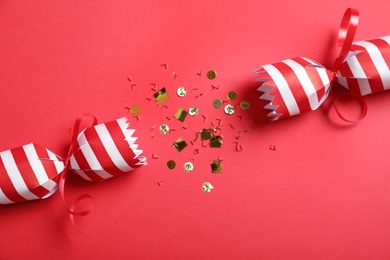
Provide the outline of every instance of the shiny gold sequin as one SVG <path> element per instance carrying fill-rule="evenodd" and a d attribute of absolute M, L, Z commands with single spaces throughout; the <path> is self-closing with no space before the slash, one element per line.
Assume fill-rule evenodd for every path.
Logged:
<path fill-rule="evenodd" d="M 166 165 L 167 165 L 167 168 L 172 170 L 173 169 L 177 166 L 176 165 L 175 161 L 171 160 L 169 160 Z"/>
<path fill-rule="evenodd" d="M 178 108 L 178 109 L 174 117 L 178 120 L 182 122 L 184 122 L 185 119 L 188 113 L 187 111 L 181 108 Z"/>
<path fill-rule="evenodd" d="M 237 96 L 236 92 L 232 91 L 230 91 L 227 95 L 228 99 L 231 100 L 235 100 Z"/>
<path fill-rule="evenodd" d="M 198 108 L 196 107 L 190 107 L 189 110 L 189 115 L 192 116 L 196 116 L 198 113 Z"/>
<path fill-rule="evenodd" d="M 138 115 L 140 112 L 140 107 L 135 105 L 136 106 L 132 106 L 130 109 L 130 113 L 134 115 Z"/>
<path fill-rule="evenodd" d="M 166 88 L 162 88 L 162 89 L 158 91 L 153 95 L 155 99 L 155 100 L 157 103 L 159 105 L 166 101 L 170 97 L 166 90 Z"/>
<path fill-rule="evenodd" d="M 185 140 L 181 137 L 175 141 L 173 145 L 178 152 L 181 152 L 186 146 L 187 148 L 187 142 L 186 144 Z"/>
<path fill-rule="evenodd" d="M 223 144 L 222 139 L 220 136 L 215 136 L 211 138 L 210 141 L 210 147 L 215 148 L 220 148 L 222 145 Z"/>
<path fill-rule="evenodd" d="M 214 100 L 213 104 L 214 108 L 218 108 L 217 109 L 221 107 L 223 103 L 222 101 L 223 100 L 218 99 Z"/>
<path fill-rule="evenodd" d="M 206 192 L 210 192 L 214 187 L 210 184 L 212 183 L 206 182 L 202 184 L 202 191 Z"/>
<path fill-rule="evenodd" d="M 213 134 L 211 129 L 203 129 L 202 131 L 201 129 L 200 136 L 201 134 L 201 138 L 202 142 L 204 140 L 209 140 L 213 138 L 214 136 L 214 134 Z"/>
<path fill-rule="evenodd" d="M 211 70 L 207 72 L 207 78 L 211 80 L 215 79 L 217 74 L 216 73 L 214 70 Z"/>
<path fill-rule="evenodd" d="M 222 161 L 218 160 L 212 160 L 211 163 L 211 167 L 212 173 L 222 173 Z"/>
<path fill-rule="evenodd" d="M 230 115 L 234 113 L 235 111 L 235 109 L 233 105 L 229 104 L 225 106 L 224 111 L 225 113 Z"/>
<path fill-rule="evenodd" d="M 170 129 L 168 125 L 166 124 L 162 124 L 161 126 L 160 124 L 159 130 L 161 134 L 166 134 L 168 133 Z"/>
<path fill-rule="evenodd" d="M 248 101 L 244 100 L 240 103 L 240 107 L 244 110 L 246 110 L 250 108 L 250 103 Z"/>
<path fill-rule="evenodd" d="M 190 162 L 185 162 L 183 167 L 184 169 L 184 171 L 189 172 L 193 171 L 194 167 L 194 165 Z"/>
<path fill-rule="evenodd" d="M 177 94 L 179 97 L 183 97 L 186 96 L 187 93 L 186 88 L 182 87 L 179 87 L 177 90 Z"/>

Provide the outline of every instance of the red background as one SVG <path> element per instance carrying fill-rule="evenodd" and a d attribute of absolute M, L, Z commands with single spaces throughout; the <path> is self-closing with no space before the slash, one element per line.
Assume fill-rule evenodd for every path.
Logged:
<path fill-rule="evenodd" d="M 337 123 L 328 101 L 316 111 L 271 124 L 258 122 L 264 114 L 256 101 L 257 95 L 252 69 L 267 63 L 298 56 L 310 57 L 330 68 L 337 54 L 336 36 L 343 13 L 350 6 L 360 10 L 360 22 L 355 40 L 360 40 L 387 35 L 390 24 L 388 17 L 389 1 L 286 1 L 282 0 L 266 1 L 34 1 L 1 0 L 0 5 L 0 93 L 1 151 L 32 142 L 38 143 L 61 155 L 65 155 L 69 144 L 69 129 L 77 117 L 84 113 L 92 113 L 102 122 L 128 115 L 150 164 L 133 172 L 101 183 L 89 183 L 75 176 L 68 176 L 66 195 L 69 201 L 81 193 L 89 193 L 96 200 L 93 214 L 75 220 L 83 235 L 73 227 L 63 206 L 58 191 L 50 199 L 0 207 L 0 259 L 44 258 L 77 259 L 128 258 L 143 259 L 389 259 L 390 220 L 389 129 L 390 91 L 366 97 L 369 109 L 366 118 L 356 125 L 348 126 Z M 223 149 L 199 147 L 199 140 L 178 154 L 170 145 L 181 136 L 190 141 L 195 133 L 217 119 L 223 122 Z M 226 93 L 231 90 L 238 92 L 237 104 L 244 99 L 251 99 L 251 109 L 228 116 L 211 105 L 216 97 L 226 100 Z M 147 100 L 154 92 L 150 83 L 157 83 L 157 88 L 166 87 L 171 96 L 165 108 Z M 178 107 L 188 108 L 193 105 L 199 106 L 200 114 L 181 123 L 171 118 Z M 223 158 L 223 174 L 211 174 L 210 161 Z M 169 123 L 176 130 L 164 136 L 151 126 Z M 183 99 L 178 98 L 175 93 L 179 85 L 193 91 Z M 139 120 L 131 116 L 125 106 L 140 105 Z M 195 170 L 188 174 L 182 170 L 182 163 L 194 161 Z M 210 193 L 201 192 L 201 186 L 207 180 L 215 187 Z M 218 74 L 214 81 L 207 80 L 205 72 L 213 68 Z M 172 158 L 179 165 L 170 172 L 164 164 Z M 233 151 L 238 131 L 242 133 L 238 141 L 243 148 L 241 152 Z M 192 153 L 197 146 L 201 150 L 198 155 Z M 359 113 L 353 103 L 351 113 Z M 211 83 L 220 88 L 212 91 Z M 269 150 L 270 145 L 275 145 L 276 151 Z M 226 127 L 230 123 L 234 129 Z"/>

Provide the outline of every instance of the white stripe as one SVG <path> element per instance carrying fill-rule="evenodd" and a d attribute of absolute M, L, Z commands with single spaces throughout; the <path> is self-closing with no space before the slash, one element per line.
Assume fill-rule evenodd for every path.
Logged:
<path fill-rule="evenodd" d="M 47 153 L 48 153 L 49 157 L 52 161 L 53 162 L 57 172 L 59 174 L 63 171 L 65 167 L 64 162 L 60 161 L 56 155 L 52 152 L 46 149 Z"/>
<path fill-rule="evenodd" d="M 0 189 L 0 204 L 9 204 L 14 203 L 14 202 L 7 198 L 5 194 L 3 192 L 1 188 Z"/>
<path fill-rule="evenodd" d="M 365 48 L 371 59 L 374 65 L 377 70 L 380 77 L 382 81 L 382 83 L 386 90 L 390 88 L 390 72 L 386 62 L 383 57 L 380 51 L 376 45 L 370 42 L 362 41 L 361 41 L 359 42 L 354 43 L 354 45 L 358 45 Z"/>
<path fill-rule="evenodd" d="M 70 161 L 71 169 L 83 178 L 90 181 L 92 180 L 83 172 L 85 171 L 80 170 L 80 168 L 74 156 L 73 155 L 70 157 Z"/>
<path fill-rule="evenodd" d="M 27 144 L 29 145 L 25 145 L 22 147 L 24 151 L 32 169 L 40 185 L 44 183 L 49 180 L 48 176 L 44 167 L 39 159 L 38 155 L 33 144 Z"/>
<path fill-rule="evenodd" d="M 143 150 L 139 149 L 137 144 L 135 144 L 137 137 L 132 137 L 133 133 L 134 135 L 135 130 L 129 128 L 129 124 L 127 121 L 126 117 L 124 117 L 116 120 L 121 130 L 125 137 L 125 140 L 129 143 L 129 147 L 131 148 L 135 155 L 135 158 L 138 158 L 143 152 Z"/>
<path fill-rule="evenodd" d="M 38 199 L 40 198 L 30 192 L 19 171 L 10 150 L 0 152 L 0 156 L 3 161 L 4 165 L 4 166 L 9 177 L 18 194 L 27 200 L 31 200 Z"/>
<path fill-rule="evenodd" d="M 96 131 L 105 149 L 112 161 L 121 171 L 126 172 L 127 172 L 133 169 L 133 168 L 129 166 L 117 148 L 113 140 L 112 141 L 112 137 L 105 124 L 101 124 L 95 126 Z"/>
<path fill-rule="evenodd" d="M 355 55 L 347 61 L 347 63 L 353 75 L 353 77 L 357 79 L 359 86 L 360 91 L 362 95 L 365 95 L 373 93 L 372 92 L 368 81 L 363 69 L 362 68 Z"/>
<path fill-rule="evenodd" d="M 291 116 L 299 114 L 300 112 L 299 108 L 289 86 L 284 77 L 276 67 L 270 64 L 263 66 L 263 69 L 270 75 L 272 79 L 275 83 L 285 103 L 289 113 Z"/>
<path fill-rule="evenodd" d="M 320 104 L 318 98 L 316 89 L 308 75 L 307 72 L 303 66 L 295 61 L 290 59 L 282 61 L 282 62 L 289 66 L 294 72 L 298 79 L 307 97 L 310 104 L 311 109 L 314 110 L 318 108 Z"/>
<path fill-rule="evenodd" d="M 385 41 L 390 45 L 390 36 L 385 36 L 383 37 L 379 37 L 379 39 L 381 39 Z"/>
<path fill-rule="evenodd" d="M 80 146 L 80 149 L 89 165 L 91 169 L 95 171 L 95 170 L 100 172 L 96 172 L 101 178 L 106 179 L 113 177 L 114 176 L 108 173 L 109 172 L 104 171 L 98 160 L 86 139 L 84 132 L 79 136 L 78 142 L 80 143 L 84 143 L 84 145 Z"/>

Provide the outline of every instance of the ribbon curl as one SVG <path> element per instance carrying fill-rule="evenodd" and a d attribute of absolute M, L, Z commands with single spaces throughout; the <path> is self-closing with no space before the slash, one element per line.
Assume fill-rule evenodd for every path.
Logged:
<path fill-rule="evenodd" d="M 255 80 L 260 82 L 260 86 L 256 89 L 261 93 L 260 99 L 266 102 L 264 109 L 270 111 L 267 115 L 270 121 L 274 121 L 296 115 L 307 111 L 316 110 L 328 97 L 333 83 L 336 82 L 351 91 L 351 95 L 356 96 L 362 104 L 363 110 L 360 119 L 365 116 L 367 108 L 364 100 L 361 96 L 384 91 L 390 88 L 390 36 L 381 37 L 369 40 L 353 42 L 359 19 L 359 13 L 357 9 L 348 8 L 344 14 L 339 31 L 338 40 L 341 50 L 333 69 L 327 69 L 319 63 L 308 58 L 298 57 L 265 65 L 253 71 L 258 75 Z M 345 118 L 336 107 L 336 113 L 346 122 L 355 122 Z"/>

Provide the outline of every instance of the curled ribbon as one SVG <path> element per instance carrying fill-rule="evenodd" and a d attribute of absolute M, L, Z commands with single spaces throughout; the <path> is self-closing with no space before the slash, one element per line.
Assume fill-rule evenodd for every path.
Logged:
<path fill-rule="evenodd" d="M 50 196 L 59 188 L 62 199 L 65 205 L 64 188 L 67 171 L 71 170 L 86 180 L 91 181 L 102 181 L 147 164 L 146 158 L 142 156 L 143 151 L 139 149 L 136 143 L 137 137 L 133 136 L 135 130 L 130 128 L 126 118 L 122 118 L 102 124 L 98 124 L 94 116 L 92 126 L 80 131 L 81 122 L 84 118 L 78 118 L 73 129 L 71 145 L 67 156 L 62 158 L 42 146 L 32 143 L 12 149 L 0 152 L 0 204 L 8 204 L 46 198 Z M 91 196 L 84 194 L 76 199 L 67 210 L 72 215 L 79 216 L 88 214 L 92 208 L 79 212 L 75 211 L 76 204 L 80 201 Z"/>
<path fill-rule="evenodd" d="M 333 83 L 336 82 L 351 91 L 344 95 L 351 95 L 355 97 L 361 102 L 363 110 L 360 119 L 364 117 L 367 111 L 367 107 L 362 96 L 390 89 L 390 36 L 381 37 L 369 40 L 353 42 L 359 18 L 358 10 L 350 8 L 344 13 L 339 32 L 338 40 L 341 50 L 333 69 L 327 69 L 319 63 L 308 58 L 298 57 L 265 65 L 255 70 L 260 85 L 257 90 L 261 93 L 260 99 L 266 102 L 264 109 L 270 111 L 267 115 L 270 121 L 274 121 L 296 115 L 307 111 L 316 110 L 328 97 Z M 346 122 L 355 122 L 345 118 L 335 105 L 337 115 Z"/>

